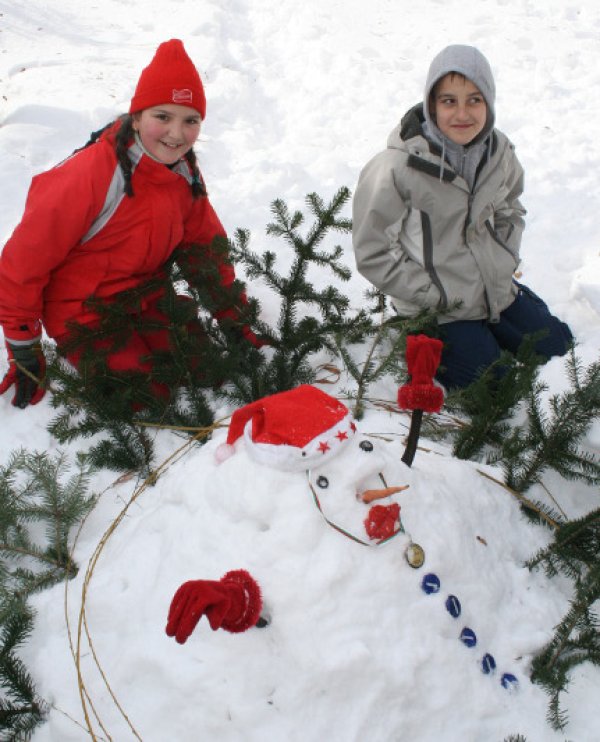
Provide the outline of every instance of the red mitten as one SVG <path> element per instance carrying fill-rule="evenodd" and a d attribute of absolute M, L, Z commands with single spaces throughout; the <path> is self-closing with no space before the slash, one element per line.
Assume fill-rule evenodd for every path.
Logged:
<path fill-rule="evenodd" d="M 441 340 L 422 335 L 407 335 L 406 354 L 407 369 L 410 376 L 410 381 L 399 388 L 398 396 L 398 404 L 401 409 L 422 410 L 426 412 L 438 412 L 443 404 L 444 397 L 442 388 L 434 384 L 433 379 L 440 362 L 443 345 Z"/>
<path fill-rule="evenodd" d="M 400 507 L 396 502 L 386 506 L 380 505 L 376 505 L 370 508 L 368 515 L 364 522 L 366 532 L 370 539 L 381 541 L 392 536 L 400 527 Z"/>
<path fill-rule="evenodd" d="M 186 582 L 179 587 L 172 600 L 169 611 L 166 632 L 168 636 L 174 636 L 177 642 L 183 644 L 189 638 L 203 614 L 207 616 L 210 625 L 213 630 L 221 628 L 233 633 L 242 632 L 255 625 L 259 618 L 262 607 L 262 599 L 259 586 L 246 570 L 235 570 L 227 573 L 218 581 L 199 580 Z"/>

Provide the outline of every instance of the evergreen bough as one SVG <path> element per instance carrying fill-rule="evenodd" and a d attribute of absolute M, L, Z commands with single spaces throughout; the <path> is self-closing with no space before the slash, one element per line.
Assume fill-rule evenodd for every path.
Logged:
<path fill-rule="evenodd" d="M 136 415 L 144 418 L 148 415 L 140 409 L 137 413 L 131 402 L 132 390 L 139 384 L 144 386 L 144 380 L 133 374 L 112 374 L 100 358 L 94 364 L 94 374 L 91 383 L 88 374 L 82 375 L 58 357 L 49 368 L 48 374 L 53 386 L 52 406 L 58 409 L 58 413 L 48 426 L 48 430 L 61 443 L 69 443 L 80 437 L 96 439 L 90 445 L 85 454 L 91 465 L 99 468 L 103 467 L 118 471 L 135 471 L 146 477 L 154 464 L 154 449 L 152 441 L 146 429 L 135 424 Z"/>
<path fill-rule="evenodd" d="M 503 444 L 499 455 L 505 474 L 505 480 L 508 486 L 522 493 L 540 481 L 542 473 L 550 467 L 566 480 L 579 480 L 591 485 L 600 485 L 600 461 L 597 455 L 579 449 L 580 441 L 600 413 L 600 362 L 593 363 L 585 371 L 572 351 L 567 358 L 567 374 L 571 385 L 564 393 L 554 395 L 548 400 L 549 414 L 545 412 L 542 394 L 547 388 L 536 380 L 527 398 L 527 425 L 514 428 Z"/>
<path fill-rule="evenodd" d="M 30 595 L 76 575 L 77 568 L 70 556 L 70 532 L 92 508 L 95 500 L 87 492 L 90 470 L 80 462 L 78 472 L 63 482 L 62 477 L 68 469 L 64 455 L 60 454 L 53 458 L 44 453 L 29 453 L 22 450 L 12 454 L 7 465 L 0 468 L 0 689 L 0 728 L 3 740 L 27 740 L 38 724 L 43 721 L 47 708 L 43 700 L 37 696 L 32 678 L 18 655 L 18 649 L 27 639 L 33 627 L 33 611 L 26 601 Z"/>
<path fill-rule="evenodd" d="M 274 219 L 267 227 L 267 235 L 281 239 L 292 250 L 290 270 L 285 276 L 276 269 L 277 254 L 269 249 L 259 254 L 250 249 L 250 234 L 244 230 L 237 230 L 230 248 L 232 259 L 243 267 L 249 279 L 259 281 L 272 290 L 279 304 L 279 313 L 276 326 L 272 327 L 263 320 L 255 322 L 259 335 L 268 343 L 265 352 L 258 354 L 245 352 L 239 356 L 239 369 L 218 392 L 236 403 L 247 403 L 264 396 L 291 389 L 301 384 L 314 382 L 316 375 L 314 359 L 324 352 L 335 358 L 339 353 L 336 337 L 344 336 L 353 342 L 365 337 L 372 323 L 364 310 L 350 312 L 350 300 L 334 285 L 350 280 L 351 272 L 341 261 L 343 250 L 339 244 L 327 249 L 321 245 L 330 232 L 347 233 L 351 232 L 351 221 L 339 214 L 350 198 L 350 190 L 341 187 L 327 205 L 315 192 L 306 196 L 306 205 L 313 218 L 312 224 L 305 225 L 305 216 L 299 211 L 290 212 L 286 203 L 279 199 L 273 202 L 271 209 Z M 317 288 L 311 280 L 311 270 L 321 283 L 329 271 L 333 282 Z"/>
<path fill-rule="evenodd" d="M 279 311 L 276 326 L 271 326 L 262 318 L 258 299 L 246 300 L 242 284 L 236 281 L 226 289 L 213 290 L 218 284 L 218 261 L 201 260 L 202 247 L 195 258 L 192 247 L 191 258 L 183 262 L 177 258 L 175 279 L 184 282 L 204 318 L 204 330 L 211 342 L 207 344 L 207 352 L 215 354 L 207 359 L 207 372 L 215 394 L 237 405 L 247 404 L 257 399 L 314 381 L 316 374 L 312 359 L 323 350 L 336 354 L 335 333 L 345 331 L 356 334 L 357 328 L 366 318 L 364 311 L 348 317 L 349 299 L 332 284 L 317 289 L 309 278 L 310 269 L 317 269 L 321 281 L 327 268 L 336 282 L 349 280 L 351 271 L 340 262 L 343 251 L 339 244 L 328 250 L 319 248 L 330 231 L 349 232 L 352 224 L 339 214 L 351 195 L 347 188 L 341 188 L 327 205 L 314 193 L 306 196 L 306 203 L 314 218 L 303 234 L 305 218 L 301 211 L 290 212 L 285 202 L 279 198 L 270 206 L 274 219 L 266 228 L 267 235 L 280 238 L 292 252 L 286 255 L 286 262 L 292 261 L 287 276 L 277 270 L 277 254 L 269 249 L 259 254 L 251 249 L 249 231 L 237 229 L 231 241 L 217 240 L 209 247 L 213 257 L 228 254 L 233 263 L 241 267 L 250 281 L 257 281 L 272 292 Z M 263 345 L 260 349 L 246 339 L 249 327 L 253 329 Z"/>
<path fill-rule="evenodd" d="M 277 271 L 277 254 L 269 249 L 259 254 L 250 249 L 250 234 L 238 229 L 231 241 L 218 236 L 211 245 L 193 245 L 175 251 L 161 277 L 120 294 L 110 305 L 93 297 L 87 303 L 100 319 L 94 327 L 72 324 L 70 345 L 63 350 L 80 353 L 79 372 L 59 357 L 48 366 L 54 405 L 59 411 L 49 428 L 60 442 L 70 442 L 80 436 L 94 438 L 87 454 L 93 465 L 119 470 L 134 470 L 147 477 L 154 464 L 154 446 L 147 425 L 194 430 L 212 425 L 216 400 L 220 397 L 237 406 L 316 380 L 315 359 L 319 354 L 339 355 L 338 338 L 345 337 L 348 342 L 359 342 L 371 331 L 372 321 L 365 310 L 350 311 L 350 300 L 332 283 L 316 287 L 311 280 L 311 270 L 321 283 L 328 270 L 334 284 L 349 280 L 351 272 L 341 261 L 343 250 L 339 244 L 327 249 L 321 245 L 330 232 L 349 233 L 352 223 L 340 215 L 350 196 L 348 188 L 340 188 L 328 205 L 315 193 L 307 195 L 306 204 L 314 219 L 307 225 L 301 211 L 291 212 L 280 198 L 272 203 L 273 220 L 267 227 L 267 234 L 280 239 L 290 249 L 285 262 L 291 262 L 287 276 Z M 109 355 L 125 345 L 133 332 L 144 334 L 166 326 L 169 333 L 169 350 L 154 351 L 148 354 L 149 372 L 116 372 L 110 368 Z M 241 266 L 250 281 L 259 281 L 274 293 L 280 311 L 275 327 L 260 318 L 260 301 L 247 298 L 244 284 L 237 280 L 227 286 L 222 285 L 222 266 L 229 261 Z M 140 308 L 157 298 L 164 319 L 142 318 Z"/>
<path fill-rule="evenodd" d="M 455 431 L 453 453 L 459 459 L 474 459 L 486 451 L 494 450 L 502 447 L 503 443 L 513 428 L 515 410 L 521 401 L 530 395 L 537 373 L 540 360 L 533 350 L 534 340 L 530 338 L 522 344 L 516 356 L 504 350 L 498 360 L 489 367 L 470 385 L 466 389 L 451 392 L 446 402 L 446 407 L 464 412 L 468 417 L 467 421 Z"/>
<path fill-rule="evenodd" d="M 554 395 L 546 401 L 543 394 L 548 387 L 539 381 L 539 360 L 532 350 L 532 343 L 524 343 L 516 358 L 505 353 L 498 362 L 505 373 L 498 379 L 495 364 L 467 389 L 452 395 L 448 403 L 470 414 L 470 418 L 454 431 L 454 453 L 458 458 L 473 459 L 485 452 L 487 463 L 502 465 L 506 485 L 520 494 L 541 481 L 542 473 L 551 468 L 567 480 L 579 480 L 591 485 L 600 484 L 600 463 L 597 456 L 580 448 L 580 441 L 600 414 L 600 362 L 593 363 L 584 370 L 573 349 L 566 358 L 566 371 L 571 386 L 563 393 Z M 516 420 L 516 409 L 520 405 L 524 420 Z"/>
<path fill-rule="evenodd" d="M 387 309 L 388 301 L 384 294 L 375 289 L 371 289 L 366 292 L 366 301 L 373 301 L 374 305 L 360 324 L 358 331 L 353 334 L 346 331 L 338 332 L 335 337 L 338 353 L 342 360 L 347 371 L 356 384 L 355 389 L 344 390 L 347 397 L 354 401 L 353 414 L 356 419 L 361 419 L 364 413 L 364 401 L 368 390 L 371 385 L 388 376 L 396 380 L 399 385 L 407 377 L 404 356 L 407 335 L 420 333 L 430 329 L 435 323 L 436 313 L 427 310 L 412 318 L 401 318 L 394 314 L 388 314 Z M 379 321 L 375 322 L 370 316 L 380 314 Z M 351 347 L 358 344 L 358 349 Z"/>
<path fill-rule="evenodd" d="M 76 351 L 81 355 L 77 369 L 56 354 L 47 367 L 52 391 L 52 405 L 59 411 L 49 426 L 49 431 L 62 443 L 69 443 L 79 437 L 94 439 L 85 455 L 94 467 L 137 472 L 147 478 L 155 464 L 155 452 L 149 424 L 167 427 L 192 428 L 207 427 L 213 423 L 214 417 L 206 391 L 206 380 L 197 371 L 207 353 L 198 318 L 198 309 L 190 299 L 182 300 L 170 276 L 166 275 L 120 294 L 116 302 L 108 304 L 92 298 L 88 304 L 100 318 L 98 326 L 70 325 L 71 339 L 64 349 L 65 353 Z M 140 317 L 139 311 L 142 303 L 161 293 L 159 306 L 168 318 L 167 326 L 171 349 L 150 354 L 147 360 L 152 362 L 152 373 L 115 371 L 109 365 L 108 356 L 125 345 L 134 331 L 143 334 L 165 328 L 157 320 Z M 199 329 L 193 334 L 188 330 L 192 323 Z"/>
<path fill-rule="evenodd" d="M 567 377 L 570 383 L 565 392 L 545 398 L 546 386 L 539 381 L 536 356 L 531 353 L 531 342 L 526 344 L 515 360 L 505 356 L 500 361 L 506 374 L 499 379 L 492 368 L 462 394 L 454 397 L 473 417 L 456 433 L 455 454 L 462 458 L 471 458 L 486 449 L 488 462 L 502 466 L 507 487 L 521 494 L 542 481 L 543 472 L 551 468 L 567 481 L 581 481 L 591 486 L 600 485 L 600 461 L 597 455 L 581 448 L 581 440 L 600 414 L 600 362 L 594 362 L 585 370 L 572 349 L 566 360 Z M 600 666 L 600 625 L 595 605 L 600 598 L 600 509 L 594 509 L 581 519 L 571 520 L 542 503 L 529 501 L 534 507 L 523 506 L 526 515 L 545 525 L 551 524 L 555 531 L 553 542 L 527 562 L 530 568 L 542 566 L 550 578 L 562 574 L 573 581 L 574 593 L 567 613 L 555 628 L 553 638 L 532 661 L 532 680 L 542 686 L 550 695 L 548 719 L 554 729 L 565 729 L 568 717 L 561 705 L 562 694 L 566 691 L 573 669 L 585 661 Z M 514 412 L 516 404 L 521 404 L 523 420 L 516 422 Z"/>
<path fill-rule="evenodd" d="M 436 317 L 425 315 L 409 320 L 385 316 L 385 297 L 372 290 L 366 297 L 377 301 L 374 309 L 351 312 L 349 299 L 331 284 L 316 289 L 309 276 L 316 269 L 321 283 L 326 268 L 336 283 L 348 281 L 351 273 L 341 262 L 342 246 L 325 249 L 321 244 L 329 232 L 349 233 L 352 224 L 339 215 L 351 195 L 342 187 L 327 206 L 315 193 L 305 199 L 314 221 L 307 228 L 301 211 L 291 213 L 283 200 L 274 201 L 267 235 L 280 238 L 293 252 L 287 276 L 277 271 L 277 254 L 270 250 L 258 254 L 250 249 L 250 233 L 237 229 L 232 240 L 217 238 L 210 246 L 196 245 L 175 252 L 162 278 L 122 294 L 112 306 L 90 300 L 101 319 L 98 328 L 77 327 L 72 335 L 85 360 L 80 374 L 62 361 L 50 365 L 57 416 L 50 429 L 63 442 L 81 435 L 96 438 L 87 456 L 94 465 L 149 473 L 153 463 L 153 443 L 144 424 L 197 428 L 212 424 L 214 400 L 219 397 L 239 405 L 316 380 L 315 359 L 324 352 L 342 359 L 358 390 L 347 394 L 355 400 L 355 414 L 360 417 L 368 386 L 388 374 L 398 378 L 405 372 L 401 353 L 408 332 L 431 332 Z M 554 469 L 564 478 L 599 484 L 600 464 L 594 454 L 581 450 L 579 443 L 600 410 L 600 362 L 583 370 L 573 351 L 567 360 L 570 389 L 543 402 L 545 387 L 539 380 L 539 359 L 534 350 L 535 336 L 524 342 L 516 357 L 506 353 L 468 389 L 448 396 L 446 406 L 469 416 L 454 432 L 454 454 L 463 459 L 486 456 L 488 462 L 502 465 L 507 486 L 521 494 L 540 481 L 545 470 Z M 568 521 L 539 502 L 528 514 L 556 527 L 556 541 L 531 560 L 530 567 L 543 565 L 550 575 L 561 572 L 575 581 L 575 597 L 549 645 L 534 659 L 532 678 L 551 693 L 549 720 L 557 728 L 563 728 L 567 719 L 559 704 L 573 667 L 588 660 L 598 665 L 600 646 L 597 618 L 591 607 L 599 597 L 598 510 L 577 521 Z M 168 319 L 171 349 L 150 354 L 152 373 L 118 374 L 108 368 L 107 353 L 127 341 L 130 331 L 153 331 L 153 321 L 139 319 L 136 309 L 158 291 L 161 295 L 159 307 Z M 219 264 L 228 259 L 241 266 L 250 280 L 261 282 L 276 295 L 280 310 L 275 327 L 260 318 L 260 302 L 247 298 L 241 281 L 222 288 Z M 10 636 L 25 637 L 29 626 L 24 613 L 20 631 Z M 105 348 L 99 354 L 93 347 L 100 336 Z M 156 395 L 157 387 L 169 390 L 167 396 Z M 8 654 L 16 642 L 7 637 Z M 258 348 L 251 338 L 267 343 Z"/>
<path fill-rule="evenodd" d="M 600 460 L 598 455 L 582 448 L 581 441 L 600 414 L 600 360 L 584 369 L 573 348 L 565 359 L 568 387 L 564 392 L 547 397 L 547 388 L 539 379 L 539 360 L 533 351 L 534 336 L 526 341 L 515 358 L 506 354 L 466 390 L 451 395 L 447 403 L 470 415 L 454 432 L 454 454 L 460 458 L 486 457 L 486 462 L 502 466 L 505 484 L 520 495 L 542 481 L 543 474 L 551 468 L 567 481 L 580 481 L 593 487 L 600 485 Z M 595 509 L 580 519 L 570 520 L 543 503 L 529 500 L 522 508 L 527 516 L 539 523 L 554 528 L 554 540 L 527 563 L 530 568 L 542 566 L 550 578 L 562 574 L 573 581 L 574 593 L 567 613 L 555 628 L 553 637 L 532 661 L 532 680 L 542 686 L 550 695 L 548 719 L 554 729 L 565 729 L 568 717 L 561 704 L 562 694 L 566 692 L 573 669 L 585 661 L 600 666 L 600 623 L 597 612 L 597 602 L 600 598 L 600 509 Z"/>
<path fill-rule="evenodd" d="M 32 732 L 44 719 L 47 705 L 38 697 L 31 677 L 22 661 L 17 654 L 18 647 L 26 641 L 32 629 L 33 615 L 25 601 L 17 599 L 9 600 L 1 599 L 0 604 L 0 723 L 1 739 L 7 742 L 29 739 Z"/>
<path fill-rule="evenodd" d="M 550 695 L 548 719 L 553 728 L 563 730 L 568 722 L 567 714 L 561 705 L 562 694 L 566 691 L 573 669 L 586 661 L 600 667 L 600 625 L 597 609 L 597 602 L 600 598 L 600 509 L 596 509 L 578 520 L 559 522 L 554 540 L 548 547 L 539 551 L 527 564 L 531 568 L 542 566 L 549 578 L 561 574 L 573 580 L 575 589 L 568 611 L 556 627 L 552 639 L 532 661 L 532 680 L 542 686 Z"/>

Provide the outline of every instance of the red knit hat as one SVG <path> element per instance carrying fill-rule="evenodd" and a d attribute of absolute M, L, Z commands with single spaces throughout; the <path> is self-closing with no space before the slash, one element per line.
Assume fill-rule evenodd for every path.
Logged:
<path fill-rule="evenodd" d="M 185 50 L 182 42 L 178 39 L 172 39 L 160 44 L 151 62 L 142 72 L 129 108 L 130 114 L 155 106 L 163 104 L 177 104 L 191 107 L 198 111 L 204 120 L 206 113 L 206 99 L 202 83 L 199 74 Z"/>
<path fill-rule="evenodd" d="M 226 444 L 217 449 L 217 457 L 221 462 L 233 453 L 233 444 L 243 435 L 249 455 L 257 462 L 285 471 L 303 471 L 322 463 L 335 455 L 345 447 L 356 431 L 356 426 L 348 409 L 344 404 L 322 391 L 310 385 L 302 385 L 294 389 L 265 397 L 235 411 L 232 417 Z"/>

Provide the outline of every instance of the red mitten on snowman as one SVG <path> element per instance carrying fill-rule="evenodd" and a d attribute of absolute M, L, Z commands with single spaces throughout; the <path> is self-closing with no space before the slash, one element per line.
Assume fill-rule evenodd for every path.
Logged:
<path fill-rule="evenodd" d="M 167 635 L 175 638 L 178 643 L 183 644 L 188 639 L 202 616 L 206 615 L 213 631 L 220 628 L 233 633 L 240 633 L 256 625 L 259 619 L 262 608 L 262 598 L 259 586 L 246 570 L 234 570 L 227 573 L 218 581 L 199 580 L 189 581 L 181 585 L 176 592 L 171 602 L 166 629 Z"/>

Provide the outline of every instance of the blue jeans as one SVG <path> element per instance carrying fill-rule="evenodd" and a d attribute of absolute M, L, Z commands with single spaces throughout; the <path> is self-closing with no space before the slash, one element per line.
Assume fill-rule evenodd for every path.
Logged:
<path fill-rule="evenodd" d="M 536 352 L 545 361 L 554 356 L 562 356 L 567 352 L 573 340 L 570 327 L 551 314 L 544 301 L 526 286 L 518 284 L 519 291 L 513 303 L 501 313 L 499 322 L 491 323 L 485 320 L 473 321 L 457 321 L 439 325 L 440 337 L 444 343 L 440 367 L 436 376 L 447 389 L 467 387 L 488 367 L 499 358 L 502 350 L 516 354 L 525 336 L 545 330 L 546 334 L 534 346 Z"/>

